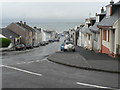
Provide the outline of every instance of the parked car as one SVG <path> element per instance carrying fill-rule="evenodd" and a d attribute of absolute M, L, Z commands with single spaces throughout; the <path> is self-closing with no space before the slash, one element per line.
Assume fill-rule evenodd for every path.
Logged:
<path fill-rule="evenodd" d="M 35 47 L 39 47 L 40 45 L 40 43 L 36 43 L 32 46 Z"/>
<path fill-rule="evenodd" d="M 55 39 L 54 41 L 59 42 L 59 39 Z"/>
<path fill-rule="evenodd" d="M 46 42 L 42 41 L 40 44 L 40 46 L 45 46 L 46 44 Z"/>
<path fill-rule="evenodd" d="M 49 44 L 48 41 L 42 41 L 45 42 L 46 45 Z"/>
<path fill-rule="evenodd" d="M 74 42 L 68 41 L 66 43 L 65 41 L 63 45 L 61 45 L 61 51 L 71 51 L 75 52 L 75 47 L 73 43 Z"/>
<path fill-rule="evenodd" d="M 33 49 L 33 45 L 31 44 L 26 44 L 26 49 Z"/>
<path fill-rule="evenodd" d="M 50 43 L 55 41 L 51 39 L 47 41 L 50 42 Z"/>
<path fill-rule="evenodd" d="M 26 48 L 24 44 L 17 44 L 16 46 L 15 44 L 15 48 L 16 52 L 18 50 L 26 50 Z"/>
<path fill-rule="evenodd" d="M 64 51 L 64 45 L 66 44 L 62 43 L 60 47 L 60 50 L 63 51 Z"/>

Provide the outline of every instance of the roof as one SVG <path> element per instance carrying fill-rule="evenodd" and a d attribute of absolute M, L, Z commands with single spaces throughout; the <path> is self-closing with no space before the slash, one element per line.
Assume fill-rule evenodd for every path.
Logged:
<path fill-rule="evenodd" d="M 88 34 L 86 33 L 91 34 L 91 32 L 88 26 L 85 25 L 81 30 L 82 33 L 86 34 Z"/>
<path fill-rule="evenodd" d="M 120 14 L 119 16 L 117 9 L 113 14 L 113 15 L 108 17 L 106 16 L 104 17 L 98 25 L 99 26 L 106 26 L 110 27 L 114 25 L 113 24 L 120 18 Z"/>
<path fill-rule="evenodd" d="M 94 25 L 89 27 L 90 31 L 95 32 L 99 32 L 99 28 L 96 26 L 100 23 L 98 22 L 97 21 Z"/>
<path fill-rule="evenodd" d="M 29 31 L 36 32 L 33 28 L 26 24 L 23 24 L 23 22 L 21 26 L 21 23 L 18 22 L 16 24 L 24 28 Z"/>
<path fill-rule="evenodd" d="M 20 36 L 9 29 L 5 28 L 2 28 L 2 35 L 3 35 L 8 38 L 10 38 L 11 35 L 13 39 L 18 37 Z"/>
<path fill-rule="evenodd" d="M 1 34 L 0 33 L 0 38 L 7 38 Z"/>
<path fill-rule="evenodd" d="M 120 1 L 114 4 L 112 5 L 120 5 Z"/>

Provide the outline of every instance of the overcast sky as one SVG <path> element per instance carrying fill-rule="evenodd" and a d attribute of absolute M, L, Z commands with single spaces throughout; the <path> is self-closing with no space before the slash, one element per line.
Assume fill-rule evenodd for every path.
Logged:
<path fill-rule="evenodd" d="M 28 2 L 27 0 L 18 0 L 22 2 L 6 2 L 5 1 L 7 0 L 4 0 L 3 4 L 2 2 L 2 16 L 3 22 L 12 21 L 22 20 L 31 21 L 49 21 L 77 21 L 81 19 L 84 19 L 90 16 L 95 16 L 95 13 L 98 13 L 100 11 L 101 7 L 105 7 L 105 5 L 109 4 L 109 1 L 111 0 L 84 0 L 84 3 L 83 0 L 80 0 L 79 1 L 79 2 L 72 2 L 73 0 L 70 1 L 70 2 L 61 2 L 58 0 L 58 2 L 53 2 L 55 0 L 50 0 L 51 2 L 44 2 L 48 0 L 46 0 L 43 2 L 34 2 L 38 0 L 31 0 L 30 1 L 32 2 Z M 13 1 L 15 0 L 11 0 L 9 1 Z M 75 0 L 74 1 L 77 1 L 78 1 L 78 0 Z M 116 2 L 119 0 L 114 1 Z M 22 1 L 27 1 L 25 2 Z M 68 0 L 64 0 L 66 1 Z"/>

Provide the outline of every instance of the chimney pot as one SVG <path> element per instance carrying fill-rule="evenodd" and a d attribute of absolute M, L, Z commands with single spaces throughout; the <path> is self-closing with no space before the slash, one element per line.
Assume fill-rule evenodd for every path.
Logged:
<path fill-rule="evenodd" d="M 101 11 L 102 14 L 104 12 L 104 8 L 102 6 Z"/>
<path fill-rule="evenodd" d="M 22 21 L 20 21 L 21 26 L 22 25 Z"/>
<path fill-rule="evenodd" d="M 97 12 L 96 15 L 97 16 L 98 16 Z"/>
<path fill-rule="evenodd" d="M 24 22 L 24 25 L 26 25 L 26 22 Z"/>
<path fill-rule="evenodd" d="M 114 3 L 114 1 L 112 0 L 110 1 L 110 5 L 113 5 Z"/>

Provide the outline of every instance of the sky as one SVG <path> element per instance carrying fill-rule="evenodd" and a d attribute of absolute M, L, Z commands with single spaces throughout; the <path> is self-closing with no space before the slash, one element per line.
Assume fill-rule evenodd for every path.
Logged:
<path fill-rule="evenodd" d="M 6 0 L 1 0 L 2 2 L 0 4 L 0 12 L 2 12 L 2 18 L 1 16 L 2 22 L 11 22 L 23 20 L 30 22 L 60 22 L 64 21 L 69 22 L 76 22 L 80 20 L 84 20 L 86 18 L 91 17 L 96 15 L 94 14 L 100 12 L 101 7 L 104 7 L 104 9 L 106 5 L 110 3 L 108 2 L 111 0 L 69 0 L 69 3 L 68 0 L 43 0 L 28 0 L 20 0 L 16 2 L 13 2 L 16 0 L 9 0 L 9 2 Z M 115 0 L 116 3 L 119 0 Z"/>

